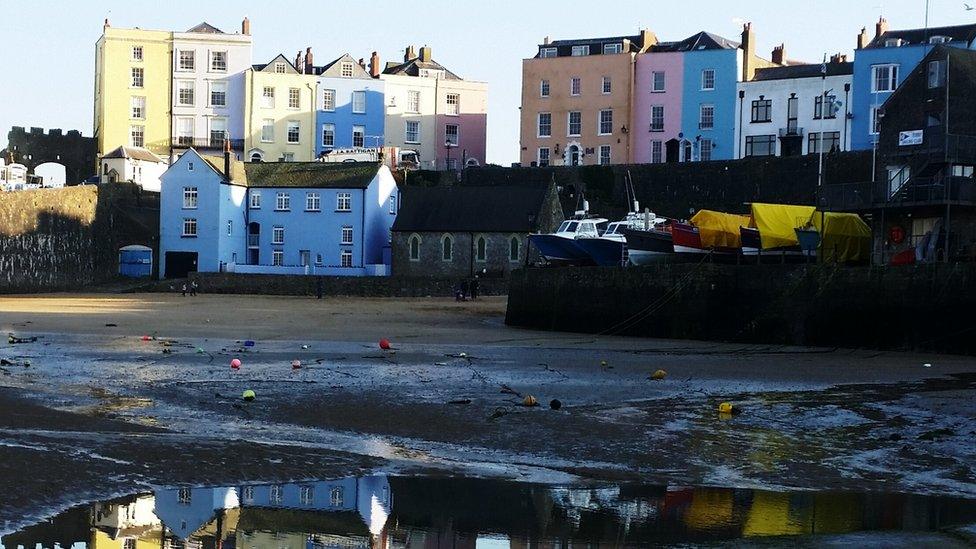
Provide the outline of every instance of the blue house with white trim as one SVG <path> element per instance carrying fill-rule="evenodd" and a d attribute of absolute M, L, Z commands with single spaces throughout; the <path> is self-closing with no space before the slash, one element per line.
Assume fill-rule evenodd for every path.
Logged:
<path fill-rule="evenodd" d="M 739 43 L 707 32 L 701 32 L 677 43 L 667 46 L 668 50 L 684 52 L 683 60 L 682 135 L 678 143 L 677 157 L 679 161 L 702 160 L 723 160 L 735 158 L 735 116 L 737 85 L 740 79 L 742 51 Z M 673 148 L 674 143 L 665 144 Z"/>
<path fill-rule="evenodd" d="M 375 148 L 384 146 L 385 112 L 384 81 L 374 77 L 347 53 L 317 70 L 316 126 L 317 130 L 315 148 L 316 158 L 331 150 L 357 148 Z"/>
<path fill-rule="evenodd" d="M 160 211 L 160 272 L 162 278 L 181 278 L 191 271 L 358 276 L 390 274 L 390 231 L 397 212 L 396 182 L 388 168 L 378 163 L 330 163 L 314 162 L 246 163 L 230 159 L 227 152 L 224 158 L 204 156 L 191 149 L 185 153 L 163 174 Z"/>
<path fill-rule="evenodd" d="M 875 37 L 869 43 L 866 30 L 862 29 L 854 61 L 851 108 L 851 146 L 853 150 L 870 150 L 877 137 L 877 112 L 889 97 L 936 44 L 976 50 L 976 25 L 967 25 L 890 31 L 886 20 L 882 18 L 876 25 Z"/>

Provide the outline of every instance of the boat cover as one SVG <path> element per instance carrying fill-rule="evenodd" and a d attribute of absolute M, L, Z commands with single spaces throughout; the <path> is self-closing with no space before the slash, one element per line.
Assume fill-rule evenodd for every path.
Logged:
<path fill-rule="evenodd" d="M 807 206 L 772 204 L 754 203 L 751 208 L 752 214 L 749 226 L 759 230 L 763 250 L 777 248 L 799 246 L 795 229 L 804 227 L 808 225 L 815 210 L 814 206 Z"/>
<path fill-rule="evenodd" d="M 870 256 L 872 233 L 870 227 L 856 214 L 827 212 L 823 214 L 823 222 L 819 211 L 812 214 L 811 223 L 823 236 L 821 243 L 821 260 L 825 262 L 850 263 L 866 263 L 870 261 Z"/>
<path fill-rule="evenodd" d="M 691 218 L 690 222 L 698 228 L 703 249 L 722 248 L 741 248 L 740 226 L 749 226 L 750 217 L 746 215 L 731 214 L 709 210 L 700 210 Z"/>

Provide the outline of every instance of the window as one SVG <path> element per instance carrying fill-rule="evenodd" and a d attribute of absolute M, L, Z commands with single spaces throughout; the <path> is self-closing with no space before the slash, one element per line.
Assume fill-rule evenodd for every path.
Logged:
<path fill-rule="evenodd" d="M 548 147 L 538 148 L 538 167 L 546 167 L 550 165 L 550 150 Z"/>
<path fill-rule="evenodd" d="M 545 48 L 540 48 L 540 52 L 539 57 L 542 58 L 552 58 L 557 57 L 557 48 L 553 47 L 547 47 Z"/>
<path fill-rule="evenodd" d="M 819 95 L 815 97 L 814 114 L 814 119 L 821 119 L 825 114 L 825 118 L 830 119 L 836 118 L 836 112 L 833 107 L 836 102 L 836 95 L 827 95 L 826 108 L 826 112 L 824 109 L 824 95 Z"/>
<path fill-rule="evenodd" d="M 887 65 L 878 65 L 872 66 L 872 93 L 889 92 L 894 91 L 897 86 L 898 76 L 898 65 L 892 64 Z"/>
<path fill-rule="evenodd" d="M 521 243 L 518 237 L 512 236 L 510 240 L 509 258 L 511 262 L 518 262 L 520 257 L 520 251 Z"/>
<path fill-rule="evenodd" d="M 353 230 L 352 226 L 343 226 L 341 229 L 341 244 L 346 245 L 353 245 Z"/>
<path fill-rule="evenodd" d="M 712 158 L 712 150 L 714 147 L 713 139 L 703 138 L 700 142 L 699 161 L 710 161 Z"/>
<path fill-rule="evenodd" d="M 233 221 L 228 219 L 227 224 L 227 236 L 232 236 L 233 232 Z"/>
<path fill-rule="evenodd" d="M 419 261 L 420 257 L 420 238 L 416 235 L 412 235 L 409 240 L 409 257 L 411 261 Z"/>
<path fill-rule="evenodd" d="M 609 165 L 611 162 L 611 145 L 601 145 L 599 151 L 599 165 Z"/>
<path fill-rule="evenodd" d="M 663 142 L 658 140 L 651 142 L 651 163 L 663 163 Z"/>
<path fill-rule="evenodd" d="M 195 68 L 195 51 L 191 50 L 180 50 L 178 53 L 178 69 L 182 71 L 193 71 Z"/>
<path fill-rule="evenodd" d="M 250 195 L 250 209 L 260 209 L 261 205 L 261 193 L 258 191 L 252 191 Z"/>
<path fill-rule="evenodd" d="M 321 253 L 317 253 L 316 256 L 316 260 L 315 265 L 319 266 L 323 265 L 323 257 Z"/>
<path fill-rule="evenodd" d="M 445 126 L 445 142 L 453 145 L 457 146 L 459 142 L 459 129 L 458 125 L 454 124 L 449 124 Z"/>
<path fill-rule="evenodd" d="M 227 86 L 227 82 L 211 82 L 210 97 L 210 102 L 211 106 L 222 107 L 226 106 Z"/>
<path fill-rule="evenodd" d="M 189 488 L 179 488 L 178 491 L 177 498 L 178 504 L 185 505 L 190 505 L 192 502 L 192 490 Z"/>
<path fill-rule="evenodd" d="M 751 108 L 751 122 L 756 123 L 771 122 L 772 101 L 768 99 L 765 99 L 761 96 L 759 100 L 753 100 Z"/>
<path fill-rule="evenodd" d="M 331 148 L 335 146 L 335 124 L 324 124 L 322 127 L 322 146 L 325 147 Z"/>
<path fill-rule="evenodd" d="M 581 112 L 577 111 L 570 111 L 568 114 L 568 136 L 580 136 L 582 132 L 582 119 Z"/>
<path fill-rule="evenodd" d="M 397 205 L 396 198 L 397 198 L 395 193 L 391 193 L 389 200 L 389 213 L 393 215 L 397 214 Z"/>
<path fill-rule="evenodd" d="M 131 118 L 136 119 L 145 119 L 145 114 L 146 98 L 139 96 L 134 96 L 130 98 L 131 106 Z"/>
<path fill-rule="evenodd" d="M 287 130 L 287 143 L 292 144 L 296 144 L 300 142 L 300 121 L 288 121 Z"/>
<path fill-rule="evenodd" d="M 342 62 L 341 65 L 341 77 L 354 77 L 354 72 L 353 63 L 349 62 Z"/>
<path fill-rule="evenodd" d="M 664 131 L 665 113 L 664 105 L 655 105 L 651 107 L 651 114 L 650 131 L 655 132 L 659 132 Z"/>
<path fill-rule="evenodd" d="M 870 134 L 877 134 L 880 132 L 880 128 L 881 120 L 883 116 L 881 112 L 881 108 L 877 106 L 872 106 L 870 113 Z"/>
<path fill-rule="evenodd" d="M 754 136 L 746 136 L 745 149 L 745 156 L 774 156 L 776 151 L 775 144 L 776 135 L 756 135 Z"/>
<path fill-rule="evenodd" d="M 445 235 L 442 239 L 442 261 L 452 261 L 453 257 L 453 238 L 449 235 Z"/>
<path fill-rule="evenodd" d="M 581 81 L 580 77 L 572 77 L 571 80 L 571 96 L 579 96 L 581 93 Z"/>
<path fill-rule="evenodd" d="M 365 126 L 353 126 L 352 133 L 352 143 L 353 147 L 364 147 L 365 133 Z"/>
<path fill-rule="evenodd" d="M 283 266 L 284 254 L 282 250 L 273 250 L 272 255 L 272 266 Z M 281 504 L 281 497 L 280 486 L 279 488 L 277 497 L 275 497 L 273 487 L 272 488 L 272 494 L 271 499 L 273 503 Z"/>
<path fill-rule="evenodd" d="M 272 234 L 272 244 L 279 245 L 284 243 L 284 226 L 274 226 Z"/>
<path fill-rule="evenodd" d="M 309 485 L 300 486 L 300 504 L 307 506 L 312 505 L 314 500 L 314 487 Z"/>
<path fill-rule="evenodd" d="M 840 131 L 833 131 L 829 132 L 823 132 L 823 147 L 821 150 L 820 141 L 820 132 L 810 132 L 808 138 L 808 154 L 813 154 L 822 152 L 826 153 L 840 150 Z"/>
<path fill-rule="evenodd" d="M 136 88 L 143 88 L 144 84 L 144 69 L 140 67 L 132 67 L 131 70 L 131 87 Z"/>
<path fill-rule="evenodd" d="M 210 70 L 216 72 L 223 72 L 227 71 L 227 51 L 213 51 L 211 54 Z"/>
<path fill-rule="evenodd" d="M 703 69 L 701 75 L 701 90 L 706 91 L 710 91 L 715 89 L 715 69 Z"/>
<path fill-rule="evenodd" d="M 540 97 L 550 97 L 550 87 L 549 80 L 541 80 L 540 85 Z"/>
<path fill-rule="evenodd" d="M 227 135 L 227 119 L 215 117 L 210 119 L 210 146 L 214 148 L 223 148 L 224 142 Z"/>
<path fill-rule="evenodd" d="M 123 545 L 123 549 L 136 549 L 137 545 L 137 539 L 135 538 L 125 538 L 124 541 Z"/>
<path fill-rule="evenodd" d="M 940 60 L 929 61 L 928 65 L 927 74 L 928 88 L 932 89 L 941 87 L 945 85 L 945 61 Z"/>
<path fill-rule="evenodd" d="M 274 142 L 274 119 L 264 119 L 262 124 L 261 139 L 262 142 Z"/>
<path fill-rule="evenodd" d="M 352 91 L 352 113 L 362 114 L 366 112 L 366 91 Z"/>
<path fill-rule="evenodd" d="M 183 226 L 182 237 L 197 237 L 197 220 L 194 218 L 184 218 L 183 222 Z"/>
<path fill-rule="evenodd" d="M 951 175 L 954 177 L 967 177 L 972 178 L 974 174 L 974 166 L 970 165 L 953 165 L 951 169 Z"/>
<path fill-rule="evenodd" d="M 611 78 L 605 75 L 602 79 L 602 94 L 612 94 L 612 85 Z"/>
<path fill-rule="evenodd" d="M 589 45 L 579 45 L 575 46 L 572 46 L 571 53 L 572 56 L 584 56 L 589 55 L 590 51 Z"/>
<path fill-rule="evenodd" d="M 345 268 L 349 268 L 353 267 L 352 251 L 348 250 L 342 250 L 340 254 L 340 267 Z M 341 499 L 340 502 L 341 505 Z"/>
<path fill-rule="evenodd" d="M 290 210 L 290 195 L 284 192 L 278 192 L 276 195 L 276 211 L 286 211 Z"/>
<path fill-rule="evenodd" d="M 183 209 L 196 209 L 198 206 L 198 187 L 183 187 Z"/>
<path fill-rule="evenodd" d="M 603 54 L 615 54 L 623 52 L 623 47 L 621 43 L 614 43 L 610 44 L 603 44 Z"/>
<path fill-rule="evenodd" d="M 289 88 L 288 93 L 288 108 L 292 109 L 296 109 L 300 108 L 300 92 L 299 88 Z"/>
<path fill-rule="evenodd" d="M 311 211 L 316 212 L 320 211 L 320 192 L 307 192 L 306 195 L 306 211 Z"/>
<path fill-rule="evenodd" d="M 452 93 L 446 95 L 447 112 L 448 115 L 459 115 L 460 111 L 459 104 L 460 106 L 460 98 L 459 94 Z"/>
<path fill-rule="evenodd" d="M 665 72 L 661 71 L 652 72 L 652 84 L 651 91 L 659 93 L 665 91 L 665 85 L 666 81 L 665 76 Z"/>
<path fill-rule="evenodd" d="M 599 135 L 610 135 L 613 131 L 613 111 L 609 109 L 601 110 L 599 114 Z"/>
<path fill-rule="evenodd" d="M 420 91 L 416 90 L 408 90 L 407 95 L 407 112 L 418 113 L 420 112 Z"/>
<path fill-rule="evenodd" d="M 140 125 L 134 125 L 130 127 L 130 145 L 134 147 L 144 147 L 145 144 L 144 139 L 144 126 Z"/>
<path fill-rule="evenodd" d="M 420 143 L 420 123 L 417 121 L 407 121 L 405 125 L 406 130 L 405 133 L 405 142 L 410 143 Z"/>
<path fill-rule="evenodd" d="M 552 128 L 552 117 L 551 113 L 538 113 L 538 128 L 537 137 L 550 137 Z"/>
<path fill-rule="evenodd" d="M 328 111 L 335 111 L 336 89 L 325 89 L 323 95 L 323 110 Z"/>
<path fill-rule="evenodd" d="M 285 74 L 286 72 L 286 64 L 283 62 L 276 62 L 274 65 L 274 73 L 279 74 Z"/>
<path fill-rule="evenodd" d="M 485 262 L 487 257 L 487 241 L 484 236 L 479 236 L 476 242 L 476 261 L 481 262 Z"/>
<path fill-rule="evenodd" d="M 177 104 L 183 106 L 193 106 L 195 102 L 195 82 L 191 80 L 184 80 L 182 81 L 178 81 L 177 86 L 178 91 Z"/>
<path fill-rule="evenodd" d="M 337 194 L 337 200 L 336 211 L 343 212 L 351 212 L 351 193 L 341 192 Z"/>
<path fill-rule="evenodd" d="M 262 92 L 262 99 L 261 104 L 262 108 L 274 108 L 275 100 L 275 91 L 274 87 L 264 86 Z"/>
<path fill-rule="evenodd" d="M 132 61 L 143 61 L 143 46 L 133 46 L 131 52 L 131 57 Z"/>
<path fill-rule="evenodd" d="M 704 104 L 700 106 L 700 114 L 699 129 L 714 129 L 714 105 L 708 104 Z"/>

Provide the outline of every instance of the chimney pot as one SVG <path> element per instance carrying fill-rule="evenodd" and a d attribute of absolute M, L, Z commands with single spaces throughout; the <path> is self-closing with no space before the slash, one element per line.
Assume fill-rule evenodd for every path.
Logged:
<path fill-rule="evenodd" d="M 304 74 L 313 74 L 314 63 L 313 62 L 313 56 L 311 47 L 307 47 L 305 52 L 304 65 Z"/>
<path fill-rule="evenodd" d="M 370 73 L 373 78 L 378 78 L 381 72 L 380 59 L 378 53 L 374 50 L 371 55 L 370 62 Z"/>
<path fill-rule="evenodd" d="M 243 20 L 242 21 L 241 32 L 243 35 L 247 35 L 249 36 L 251 34 L 249 18 L 245 16 Z"/>
<path fill-rule="evenodd" d="M 404 62 L 407 62 L 417 57 L 415 51 L 414 46 L 410 45 L 405 49 L 404 58 Z"/>
<path fill-rule="evenodd" d="M 876 38 L 879 37 L 889 30 L 888 22 L 884 17 L 880 17 L 878 22 L 876 25 Z"/>
<path fill-rule="evenodd" d="M 550 35 L 549 37 L 548 35 L 544 37 L 544 45 L 549 45 L 551 42 Z"/>
<path fill-rule="evenodd" d="M 785 44 L 781 44 L 777 46 L 772 50 L 771 61 L 776 64 L 781 65 L 785 64 Z"/>
<path fill-rule="evenodd" d="M 868 33 L 866 27 L 862 27 L 861 31 L 857 38 L 857 49 L 862 49 L 866 48 L 870 41 Z"/>

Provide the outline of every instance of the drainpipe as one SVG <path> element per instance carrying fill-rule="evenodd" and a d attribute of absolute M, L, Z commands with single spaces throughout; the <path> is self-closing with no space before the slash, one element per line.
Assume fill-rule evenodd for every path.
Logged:
<path fill-rule="evenodd" d="M 366 228 L 365 220 L 366 204 L 366 188 L 362 188 L 361 220 L 361 241 L 360 245 L 361 253 L 361 269 L 365 270 L 365 260 Z"/>
<path fill-rule="evenodd" d="M 168 79 L 169 111 L 170 122 L 169 143 L 168 142 L 169 147 L 168 164 L 172 167 L 174 150 L 173 145 L 173 139 L 175 131 L 175 124 L 173 108 L 173 74 L 175 67 L 175 49 L 171 49 L 170 54 L 171 58 L 170 67 L 170 78 Z"/>
<path fill-rule="evenodd" d="M 849 102 L 849 98 L 851 87 L 851 83 L 845 83 L 844 87 L 845 95 L 845 102 L 844 100 L 845 110 L 843 127 L 842 150 L 848 150 L 847 139 L 850 107 Z"/>
<path fill-rule="evenodd" d="M 473 276 L 473 265 L 475 252 L 474 245 L 473 233 L 469 233 L 469 277 Z"/>
<path fill-rule="evenodd" d="M 634 111 L 635 87 L 635 80 L 637 76 L 636 71 L 636 64 L 637 54 L 632 53 L 630 56 L 630 78 L 628 84 L 628 118 Z M 633 120 L 629 120 L 632 122 L 631 126 L 631 130 L 625 137 L 627 145 L 628 151 L 627 159 L 628 163 L 635 163 L 634 152 L 634 148 L 631 140 L 631 136 L 634 132 L 634 127 Z"/>
<path fill-rule="evenodd" d="M 739 129 L 738 146 L 738 150 L 736 156 L 738 158 L 743 158 L 743 147 L 742 143 L 743 133 L 743 123 L 742 119 L 743 115 L 744 101 L 745 91 L 741 89 L 738 93 L 740 103 L 739 112 L 739 123 L 738 125 Z"/>

